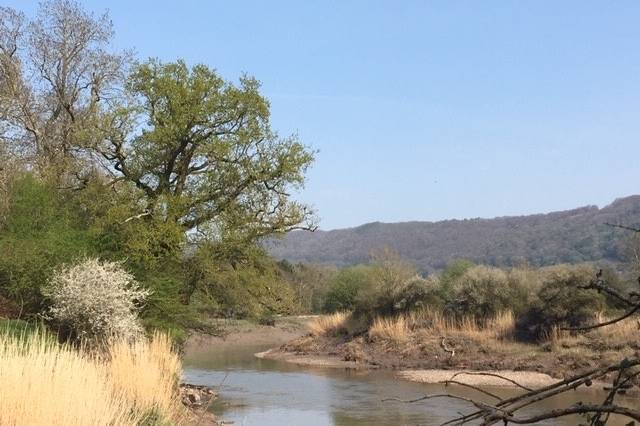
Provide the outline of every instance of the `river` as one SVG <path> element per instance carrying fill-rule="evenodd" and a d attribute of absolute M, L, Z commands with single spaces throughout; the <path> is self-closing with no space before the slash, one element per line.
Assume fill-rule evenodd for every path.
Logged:
<path fill-rule="evenodd" d="M 461 401 L 437 399 L 411 404 L 393 401 L 381 402 L 386 398 L 412 399 L 428 393 L 440 393 L 445 390 L 443 386 L 419 384 L 396 379 L 391 371 L 361 371 L 299 366 L 280 361 L 255 358 L 253 354 L 267 349 L 275 345 L 264 342 L 260 344 L 224 345 L 213 345 L 209 348 L 186 354 L 184 380 L 190 383 L 212 386 L 219 389 L 220 397 L 210 409 L 221 418 L 236 425 L 282 426 L 287 425 L 319 426 L 334 425 L 338 426 L 381 425 L 437 425 L 458 416 L 460 412 L 469 412 L 470 407 Z M 537 409 L 561 408 L 578 400 L 594 402 L 603 397 L 601 392 L 581 391 L 548 401 Z M 540 424 L 577 425 L 581 418 L 573 417 Z M 515 390 L 495 387 L 492 391 L 505 396 L 514 394 Z M 459 388 L 448 388 L 460 395 L 472 396 L 469 392 Z M 626 424 L 622 421 L 611 424 Z"/>

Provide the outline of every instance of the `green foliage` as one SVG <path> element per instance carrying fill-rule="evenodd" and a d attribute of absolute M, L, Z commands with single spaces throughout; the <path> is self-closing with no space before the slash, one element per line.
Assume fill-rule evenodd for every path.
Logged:
<path fill-rule="evenodd" d="M 445 300 L 448 300 L 452 298 L 452 289 L 453 283 L 461 277 L 470 269 L 477 265 L 473 262 L 465 259 L 460 259 L 449 263 L 439 276 L 440 297 Z"/>
<path fill-rule="evenodd" d="M 378 315 L 389 315 L 410 310 L 423 305 L 428 301 L 433 301 L 437 298 L 430 283 L 420 277 L 413 266 L 405 262 L 395 253 L 389 250 L 384 250 L 373 255 L 370 265 L 360 265 L 343 269 L 336 274 L 331 283 L 325 301 L 324 310 L 328 312 L 345 311 L 352 311 L 358 316 L 369 321 Z"/>
<path fill-rule="evenodd" d="M 254 243 L 264 236 L 283 232 L 299 226 L 312 226 L 312 215 L 308 208 L 290 199 L 288 193 L 304 184 L 306 170 L 313 160 L 313 153 L 299 142 L 296 137 L 281 138 L 270 129 L 268 101 L 259 93 L 260 85 L 256 79 L 244 75 L 237 85 L 226 81 L 205 65 L 188 66 L 181 60 L 170 64 L 152 60 L 135 67 L 126 84 L 127 91 L 136 102 L 133 106 L 114 111 L 111 120 L 121 123 L 99 148 L 101 154 L 113 162 L 122 179 L 135 185 L 140 191 L 145 204 L 141 210 L 156 220 L 180 225 L 184 231 L 196 228 L 213 240 L 235 240 Z M 141 121 L 146 123 L 144 130 L 134 124 Z"/>
<path fill-rule="evenodd" d="M 291 284 L 301 308 L 302 312 L 311 313 L 318 313 L 323 311 L 328 295 L 329 287 L 335 278 L 337 272 L 336 268 L 317 265 L 312 265 L 299 263 L 294 265 L 286 261 L 278 261 L 278 266 L 285 280 Z"/>
<path fill-rule="evenodd" d="M 0 290 L 24 307 L 26 313 L 38 312 L 43 304 L 42 287 L 48 280 L 55 268 L 63 263 L 71 262 L 81 257 L 95 253 L 95 242 L 88 230 L 87 221 L 73 200 L 45 183 L 37 180 L 32 175 L 24 175 L 13 184 L 11 196 L 11 203 L 4 226 L 0 231 Z"/>
<path fill-rule="evenodd" d="M 526 308 L 529 297 L 529 291 L 514 275 L 497 268 L 484 266 L 476 266 L 469 269 L 452 282 L 451 297 L 447 302 L 446 310 L 452 314 L 460 316 L 470 315 L 480 319 L 494 316 L 503 311 L 512 310 L 516 315 Z"/>
<path fill-rule="evenodd" d="M 108 16 L 95 19 L 74 2 L 44 2 L 36 19 L 26 21 L 22 14 L 5 7 L 2 11 L 10 53 L 3 62 L 8 83 L 0 89 L 0 296 L 6 296 L 31 315 L 47 308 L 41 291 L 55 268 L 87 256 L 123 263 L 141 285 L 153 292 L 143 313 L 145 324 L 183 334 L 185 329 L 202 326 L 197 317 L 204 314 L 259 317 L 299 311 L 296 295 L 287 281 L 293 271 L 284 271 L 257 246 L 262 238 L 299 228 L 314 228 L 314 216 L 309 207 L 293 200 L 288 194 L 304 185 L 306 172 L 315 155 L 294 136 L 281 137 L 271 128 L 269 102 L 260 92 L 260 82 L 244 74 L 237 83 L 227 81 L 206 65 L 187 66 L 182 60 L 166 64 L 154 59 L 131 66 L 130 57 L 107 48 L 113 34 Z M 318 286 L 297 286 L 309 310 L 320 305 Z M 35 36 L 39 43 L 27 42 Z"/>
<path fill-rule="evenodd" d="M 587 284 L 594 278 L 596 272 L 593 267 L 585 266 L 560 265 L 542 270 L 542 285 L 537 295 L 537 299 L 525 313 L 520 317 L 517 325 L 520 336 L 528 339 L 541 337 L 546 333 L 550 331 L 553 326 L 577 327 L 592 323 L 597 314 L 607 308 L 607 302 L 603 294 L 578 288 Z"/>
<path fill-rule="evenodd" d="M 421 281 L 414 266 L 404 260 L 396 253 L 389 249 L 385 249 L 373 253 L 372 259 L 370 280 L 366 289 L 358 293 L 356 300 L 355 313 L 368 319 L 372 319 L 376 315 L 390 315 L 407 309 L 407 298 L 411 293 L 415 294 L 415 290 L 420 288 Z"/>
<path fill-rule="evenodd" d="M 361 291 L 370 287 L 374 271 L 370 266 L 362 265 L 341 269 L 331 281 L 325 300 L 323 308 L 324 312 L 351 311 L 355 310 L 357 297 Z"/>
<path fill-rule="evenodd" d="M 219 317 L 238 318 L 260 318 L 278 314 L 294 314 L 300 311 L 293 289 L 284 278 L 275 261 L 266 255 L 262 249 L 254 245 L 239 247 L 231 251 L 229 246 L 223 247 L 218 244 L 209 243 L 199 246 L 189 262 L 190 274 L 189 283 L 191 292 L 196 293 L 202 302 L 204 302 L 209 313 Z"/>

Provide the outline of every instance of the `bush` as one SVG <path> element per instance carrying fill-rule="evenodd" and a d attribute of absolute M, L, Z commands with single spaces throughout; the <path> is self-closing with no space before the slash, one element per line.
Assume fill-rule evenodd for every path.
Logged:
<path fill-rule="evenodd" d="M 52 302 L 47 315 L 71 332 L 76 338 L 99 341 L 112 337 L 131 339 L 139 336 L 143 330 L 138 319 L 137 313 L 150 292 L 139 287 L 133 276 L 123 269 L 120 263 L 110 262 L 102 262 L 97 259 L 87 259 L 81 263 L 58 270 L 51 279 L 46 294 Z"/>
<path fill-rule="evenodd" d="M 418 305 L 426 293 L 426 281 L 419 276 L 415 266 L 403 261 L 396 253 L 387 250 L 374 254 L 370 275 L 370 279 L 366 286 L 356 295 L 354 314 L 371 321 L 378 316 L 388 316 L 407 311 Z"/>
<path fill-rule="evenodd" d="M 10 204 L 4 221 L 0 226 L 0 294 L 6 296 L 17 303 L 24 314 L 29 315 L 41 311 L 43 307 L 43 299 L 40 287 L 49 280 L 55 268 L 64 263 L 69 263 L 83 256 L 94 254 L 94 243 L 80 208 L 64 196 L 61 192 L 27 174 L 17 179 L 11 187 Z"/>
<path fill-rule="evenodd" d="M 371 264 L 367 265 L 360 265 L 343 269 L 337 273 L 332 282 L 325 301 L 324 308 L 326 312 L 352 311 L 355 316 L 370 323 L 378 316 L 388 316 L 395 315 L 426 306 L 442 306 L 442 301 L 438 292 L 438 282 L 434 280 L 426 280 L 419 276 L 414 266 L 402 260 L 395 254 L 387 250 L 375 255 Z"/>
<path fill-rule="evenodd" d="M 199 247 L 190 260 L 190 276 L 185 281 L 191 286 L 189 291 L 206 306 L 207 312 L 217 317 L 258 319 L 267 316 L 297 314 L 300 309 L 293 289 L 281 275 L 277 263 L 259 247 L 255 246 L 236 247 L 211 244 L 206 244 Z"/>
<path fill-rule="evenodd" d="M 586 285 L 595 275 L 595 269 L 588 266 L 561 265 L 542 269 L 542 285 L 537 294 L 537 299 L 518 321 L 517 330 L 519 337 L 525 339 L 538 339 L 547 335 L 554 326 L 577 327 L 584 325 L 593 321 L 596 315 L 606 309 L 607 305 L 604 296 L 593 291 L 580 289 L 577 286 Z"/>
<path fill-rule="evenodd" d="M 515 275 L 494 267 L 476 266 L 468 270 L 453 283 L 451 291 L 452 298 L 447 302 L 446 309 L 448 313 L 460 316 L 472 316 L 478 319 L 493 317 L 504 311 L 511 311 L 517 314 L 524 311 L 529 301 L 529 292 Z"/>
<path fill-rule="evenodd" d="M 454 283 L 470 269 L 477 265 L 473 262 L 465 259 L 458 259 L 448 264 L 439 276 L 439 293 L 441 298 L 448 301 L 452 296 L 452 288 Z"/>
<path fill-rule="evenodd" d="M 360 265 L 359 266 L 349 267 L 339 271 L 332 280 L 324 302 L 323 310 L 328 313 L 343 311 L 353 311 L 356 306 L 356 299 L 360 291 L 371 286 L 373 271 L 370 266 Z"/>

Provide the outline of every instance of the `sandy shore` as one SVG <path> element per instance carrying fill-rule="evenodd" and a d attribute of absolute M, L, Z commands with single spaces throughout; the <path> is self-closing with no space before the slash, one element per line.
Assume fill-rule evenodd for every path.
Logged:
<path fill-rule="evenodd" d="M 524 387 L 533 388 L 539 388 L 553 384 L 559 380 L 546 374 L 537 372 L 501 370 L 494 371 L 450 370 L 440 369 L 431 369 L 427 370 L 405 370 L 397 372 L 396 376 L 400 379 L 421 383 L 440 383 L 451 379 L 453 375 L 460 374 L 455 377 L 456 381 L 474 386 L 484 386 L 517 387 L 517 385 L 501 378 L 492 376 L 477 375 L 472 373 L 486 373 L 495 374 L 516 382 Z M 309 355 L 300 355 L 288 352 L 275 348 L 264 352 L 256 353 L 256 358 L 271 359 L 300 365 L 333 368 L 358 369 L 362 370 L 377 368 L 372 365 L 350 361 L 345 361 L 337 357 Z"/>
<path fill-rule="evenodd" d="M 472 373 L 487 373 L 499 375 L 507 379 L 512 380 L 525 387 L 532 388 L 539 388 L 550 385 L 559 380 L 543 373 L 523 371 L 512 371 L 508 370 L 498 371 L 445 370 L 437 369 L 430 369 L 428 370 L 407 370 L 396 373 L 398 378 L 421 383 L 440 383 L 450 379 L 456 374 L 460 374 L 454 378 L 457 381 L 474 386 L 486 386 L 517 387 L 517 385 L 501 378 L 492 376 L 476 375 Z"/>
<path fill-rule="evenodd" d="M 269 359 L 287 362 L 298 365 L 333 368 L 356 369 L 371 369 L 373 366 L 352 361 L 344 361 L 337 357 L 306 355 L 299 355 L 289 352 L 285 352 L 276 348 L 255 354 L 256 357 L 264 359 Z"/>

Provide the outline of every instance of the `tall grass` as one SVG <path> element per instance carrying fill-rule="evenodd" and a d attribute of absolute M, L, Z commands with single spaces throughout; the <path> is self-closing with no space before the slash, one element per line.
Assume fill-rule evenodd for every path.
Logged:
<path fill-rule="evenodd" d="M 607 341 L 611 344 L 616 345 L 634 344 L 640 337 L 640 320 L 636 317 L 631 317 L 626 319 L 604 327 L 594 329 L 588 334 L 594 337 L 600 338 Z M 603 323 L 612 319 L 599 312 L 595 319 L 596 323 Z"/>
<path fill-rule="evenodd" d="M 179 424 L 183 418 L 178 399 L 177 377 L 180 371 L 180 361 L 172 351 L 166 336 L 156 335 L 149 341 L 142 341 L 132 345 L 122 342 L 113 343 L 109 349 L 109 357 L 85 353 L 67 345 L 61 345 L 41 332 L 16 336 L 5 332 L 0 332 L 0 425 L 103 425 L 107 426 L 136 425 L 144 421 L 167 420 Z"/>
<path fill-rule="evenodd" d="M 393 318 L 382 318 L 380 317 L 376 318 L 369 329 L 368 334 L 372 340 L 386 340 L 395 343 L 402 343 L 408 340 L 409 335 L 411 331 L 409 328 L 409 322 L 405 316 L 400 316 Z"/>
<path fill-rule="evenodd" d="M 435 334 L 446 335 L 463 335 L 474 338 L 483 339 L 509 339 L 514 336 L 515 328 L 515 315 L 510 311 L 502 312 L 493 317 L 479 320 L 470 316 L 461 317 L 445 316 L 440 311 L 423 310 L 410 313 L 408 318 L 411 328 L 421 328 L 428 332 Z"/>
<path fill-rule="evenodd" d="M 324 315 L 314 319 L 313 321 L 309 322 L 307 326 L 312 335 L 317 336 L 340 334 L 347 331 L 347 322 L 350 318 L 350 313 L 346 312 L 338 312 L 328 315 Z"/>
<path fill-rule="evenodd" d="M 423 333 L 441 336 L 463 336 L 485 341 L 494 340 L 507 340 L 513 337 L 515 329 L 515 318 L 512 312 L 507 311 L 481 321 L 468 317 L 457 318 L 444 316 L 440 311 L 424 310 L 388 318 L 380 317 L 376 318 L 369 329 L 369 338 L 387 340 L 397 343 L 407 341 L 413 331 L 419 331 Z"/>

